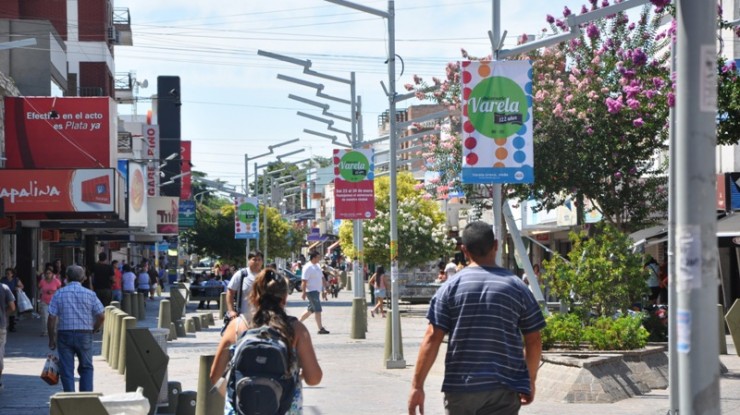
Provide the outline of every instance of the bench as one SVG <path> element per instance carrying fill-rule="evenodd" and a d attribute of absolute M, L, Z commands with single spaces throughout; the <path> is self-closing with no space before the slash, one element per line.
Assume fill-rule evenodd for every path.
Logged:
<path fill-rule="evenodd" d="M 222 285 L 215 286 L 204 286 L 190 285 L 190 301 L 219 301 L 221 293 L 225 291 Z"/>

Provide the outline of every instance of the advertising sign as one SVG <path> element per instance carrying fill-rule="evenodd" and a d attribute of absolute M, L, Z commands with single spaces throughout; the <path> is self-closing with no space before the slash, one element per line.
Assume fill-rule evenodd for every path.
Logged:
<path fill-rule="evenodd" d="M 145 140 L 145 151 L 146 159 L 155 161 L 149 162 L 147 170 L 147 195 L 150 197 L 159 196 L 159 167 L 158 163 L 159 157 L 159 127 L 155 125 L 142 125 L 142 133 Z"/>
<path fill-rule="evenodd" d="M 235 239 L 255 239 L 259 237 L 259 205 L 258 198 L 250 197 L 238 197 L 234 199 L 235 211 Z"/>
<path fill-rule="evenodd" d="M 175 197 L 153 197 L 148 199 L 148 219 L 147 230 L 152 233 L 161 234 L 167 234 L 176 235 L 178 232 L 179 199 Z"/>
<path fill-rule="evenodd" d="M 145 178 L 147 175 L 147 167 L 142 163 L 129 161 L 127 171 L 128 217 L 128 225 L 132 227 L 146 227 L 148 222 L 148 198 L 146 194 L 146 185 Z"/>
<path fill-rule="evenodd" d="M 334 174 L 335 219 L 370 219 L 375 217 L 374 192 L 374 154 L 372 149 L 360 149 L 356 150 L 337 149 L 333 150 Z"/>
<path fill-rule="evenodd" d="M 106 168 L 114 166 L 117 147 L 117 135 L 115 117 L 115 102 L 108 97 L 5 97 L 5 134 L 6 168 L 32 169 L 37 168 Z"/>
<path fill-rule="evenodd" d="M 115 212 L 116 191 L 115 186 L 115 169 L 109 169 L 9 170 L 0 168 L 0 196 L 3 200 L 6 213 L 19 213 L 42 212 L 46 213 L 79 212 L 110 213 Z"/>
<path fill-rule="evenodd" d="M 183 174 L 181 181 L 181 186 L 180 199 L 185 200 L 191 199 L 192 191 L 192 178 L 189 173 L 191 172 L 191 141 L 181 141 L 181 152 L 180 156 L 181 162 L 181 174 Z"/>
<path fill-rule="evenodd" d="M 179 206 L 179 215 L 178 222 L 180 228 L 191 228 L 195 226 L 196 218 L 196 206 L 194 201 L 188 200 L 181 200 Z"/>
<path fill-rule="evenodd" d="M 530 61 L 462 61 L 463 131 L 462 137 L 463 153 L 462 178 L 463 183 L 532 183 L 534 179 L 532 120 L 532 70 Z"/>

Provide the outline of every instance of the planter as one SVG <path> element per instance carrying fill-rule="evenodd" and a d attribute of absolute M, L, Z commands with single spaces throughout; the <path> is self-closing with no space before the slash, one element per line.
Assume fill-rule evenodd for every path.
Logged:
<path fill-rule="evenodd" d="M 628 351 L 611 351 L 561 350 L 544 352 L 542 358 L 543 363 L 538 373 L 537 386 L 538 399 L 574 403 L 610 403 L 646 393 L 653 389 L 663 389 L 667 387 L 667 371 L 668 363 L 664 346 L 649 346 L 643 349 Z"/>

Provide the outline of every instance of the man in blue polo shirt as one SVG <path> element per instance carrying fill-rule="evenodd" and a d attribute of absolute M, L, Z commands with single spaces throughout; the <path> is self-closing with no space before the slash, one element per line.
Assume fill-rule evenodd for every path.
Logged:
<path fill-rule="evenodd" d="M 494 414 L 501 415 L 518 414 L 520 407 L 533 401 L 535 393 L 535 382 L 542 349 L 540 330 L 546 325 L 541 310 L 529 289 L 518 277 L 495 264 L 497 244 L 491 225 L 480 221 L 468 224 L 463 231 L 461 249 L 469 261 L 469 265 L 449 279 L 437 292 L 431 302 L 427 317 L 430 322 L 421 345 L 413 379 L 408 405 L 408 414 L 416 414 L 417 406 L 423 414 L 425 396 L 423 384 L 435 360 L 444 336 L 449 334 L 445 366 L 445 375 L 442 387 L 446 414 Z"/>
<path fill-rule="evenodd" d="M 84 277 L 84 271 L 82 267 L 75 265 L 67 267 L 66 274 L 68 284 L 55 293 L 48 308 L 49 314 L 48 324 L 49 348 L 54 351 L 58 345 L 60 378 L 65 392 L 75 392 L 74 375 L 74 359 L 77 355 L 79 361 L 78 372 L 80 377 L 79 392 L 93 391 L 93 334 L 98 332 L 104 320 L 104 306 L 94 292 L 84 287 L 80 283 Z"/>

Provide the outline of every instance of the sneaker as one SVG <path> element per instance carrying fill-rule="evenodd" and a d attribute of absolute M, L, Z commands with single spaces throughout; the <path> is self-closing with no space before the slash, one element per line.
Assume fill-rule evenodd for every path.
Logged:
<path fill-rule="evenodd" d="M 318 334 L 330 334 L 330 332 L 324 328 L 322 327 L 318 332 Z"/>

